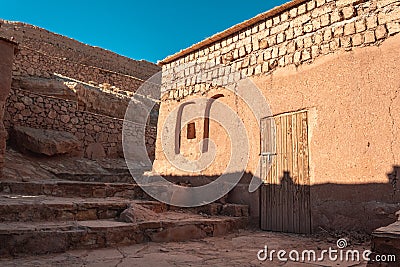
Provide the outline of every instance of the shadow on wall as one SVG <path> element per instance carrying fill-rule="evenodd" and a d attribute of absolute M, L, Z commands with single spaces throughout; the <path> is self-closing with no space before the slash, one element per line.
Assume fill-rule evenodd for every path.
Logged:
<path fill-rule="evenodd" d="M 387 174 L 388 183 L 346 184 L 329 183 L 313 185 L 301 185 L 294 183 L 290 172 L 283 172 L 280 179 L 280 184 L 263 184 L 256 192 L 248 193 L 248 186 L 253 175 L 249 173 L 245 173 L 235 188 L 222 198 L 222 202 L 226 202 L 249 205 L 251 224 L 260 225 L 262 229 L 275 231 L 304 233 L 317 232 L 323 229 L 330 231 L 361 231 L 370 233 L 376 228 L 390 224 L 396 221 L 395 212 L 400 210 L 400 193 L 396 183 L 400 175 L 400 166 L 393 166 L 393 171 Z M 168 181 L 185 186 L 200 186 L 216 180 L 219 176 L 164 176 Z"/>

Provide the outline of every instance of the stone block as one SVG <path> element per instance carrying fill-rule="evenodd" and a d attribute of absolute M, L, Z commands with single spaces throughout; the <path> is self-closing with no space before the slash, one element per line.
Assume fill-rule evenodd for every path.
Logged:
<path fill-rule="evenodd" d="M 387 33 L 386 27 L 384 25 L 380 25 L 376 28 L 375 33 L 375 35 L 377 40 L 384 39 L 386 37 Z"/>
<path fill-rule="evenodd" d="M 330 25 L 330 14 L 325 14 L 320 17 L 321 21 L 321 26 L 324 27 Z"/>
<path fill-rule="evenodd" d="M 275 16 L 273 19 L 273 25 L 278 25 L 280 22 L 280 17 L 279 16 Z"/>
<path fill-rule="evenodd" d="M 376 27 L 378 23 L 377 20 L 377 16 L 373 15 L 371 16 L 366 18 L 366 25 L 368 29 L 371 29 Z"/>
<path fill-rule="evenodd" d="M 87 146 L 85 153 L 86 156 L 91 159 L 101 159 L 106 157 L 106 153 L 104 148 L 102 144 L 100 143 L 92 143 Z"/>
<path fill-rule="evenodd" d="M 301 60 L 301 51 L 297 51 L 294 53 L 294 57 L 293 61 L 295 64 L 299 64 Z"/>
<path fill-rule="evenodd" d="M 358 33 L 362 32 L 366 30 L 366 24 L 364 19 L 362 19 L 355 22 L 355 24 L 356 32 Z"/>
<path fill-rule="evenodd" d="M 309 23 L 309 24 L 304 25 L 304 31 L 305 33 L 309 33 L 313 31 L 313 25 Z"/>
<path fill-rule="evenodd" d="M 364 43 L 364 39 L 363 35 L 358 33 L 359 34 L 354 34 L 352 37 L 352 43 L 354 46 L 358 46 Z"/>
<path fill-rule="evenodd" d="M 313 44 L 312 37 L 310 36 L 308 36 L 304 38 L 304 47 L 307 48 L 311 47 Z"/>
<path fill-rule="evenodd" d="M 149 209 L 143 207 L 139 205 L 133 204 L 130 207 L 123 211 L 119 217 L 119 221 L 127 222 L 129 223 L 133 223 L 153 220 L 157 218 L 157 214 L 153 211 Z"/>
<path fill-rule="evenodd" d="M 301 4 L 298 8 L 298 13 L 299 15 L 303 14 L 307 11 L 307 7 L 306 4 Z"/>
<path fill-rule="evenodd" d="M 307 4 L 307 10 L 310 11 L 316 7 L 316 1 L 312 0 L 314 1 L 309 1 Z"/>
<path fill-rule="evenodd" d="M 285 31 L 286 39 L 289 40 L 293 39 L 294 35 L 294 30 L 293 28 L 289 28 L 289 29 Z"/>
<path fill-rule="evenodd" d="M 287 52 L 290 53 L 294 53 L 296 50 L 296 43 L 293 41 L 292 41 L 288 43 L 287 46 Z"/>
<path fill-rule="evenodd" d="M 269 47 L 268 40 L 266 39 L 262 39 L 261 41 L 260 39 L 259 45 L 260 49 L 265 49 Z"/>
<path fill-rule="evenodd" d="M 294 30 L 294 37 L 297 37 L 303 35 L 303 27 L 295 27 Z"/>
<path fill-rule="evenodd" d="M 322 54 L 326 54 L 330 53 L 330 48 L 329 44 L 324 44 L 319 48 L 321 48 L 321 52 Z"/>
<path fill-rule="evenodd" d="M 317 18 L 316 18 L 311 21 L 313 28 L 314 31 L 320 29 L 321 27 L 321 22 L 319 17 Z"/>
<path fill-rule="evenodd" d="M 282 23 L 283 22 L 284 22 L 288 20 L 289 14 L 288 12 L 283 12 L 285 13 L 282 13 L 280 17 Z"/>
<path fill-rule="evenodd" d="M 316 6 L 319 7 L 325 4 L 326 1 L 324 0 L 316 0 Z"/>
<path fill-rule="evenodd" d="M 306 49 L 302 51 L 301 60 L 304 61 L 310 59 L 311 59 L 311 55 L 309 50 L 307 49 Z"/>
<path fill-rule="evenodd" d="M 52 156 L 60 154 L 70 154 L 74 155 L 80 152 L 81 144 L 77 138 L 73 134 L 65 132 L 59 131 L 41 129 L 37 129 L 28 127 L 19 126 L 15 126 L 13 130 L 13 141 L 23 150 L 28 150 L 35 153 L 47 155 L 48 156 Z"/>
<path fill-rule="evenodd" d="M 342 11 L 342 12 L 344 19 L 348 19 L 352 18 L 355 14 L 355 10 L 353 6 L 348 6 L 350 7 L 344 7 Z"/>
<path fill-rule="evenodd" d="M 387 27 L 389 35 L 392 35 L 397 33 L 400 32 L 400 22 L 389 22 L 391 23 L 387 23 Z"/>
<path fill-rule="evenodd" d="M 323 38 L 322 34 L 318 33 L 319 34 L 315 34 L 314 37 L 314 43 L 318 44 L 322 43 L 323 39 Z"/>
<path fill-rule="evenodd" d="M 339 37 L 343 35 L 344 33 L 344 28 L 341 26 L 334 28 L 334 37 Z"/>
<path fill-rule="evenodd" d="M 351 35 L 355 33 L 355 26 L 354 22 L 346 24 L 344 26 L 344 35 L 346 36 Z"/>
<path fill-rule="evenodd" d="M 340 39 L 338 38 L 336 38 L 332 40 L 329 44 L 330 50 L 334 52 L 335 51 L 339 48 L 340 44 Z"/>
<path fill-rule="evenodd" d="M 312 58 L 316 58 L 319 54 L 319 47 L 315 45 L 311 47 L 311 54 Z"/>
<path fill-rule="evenodd" d="M 331 23 L 335 23 L 340 21 L 342 20 L 342 16 L 340 12 L 338 10 L 334 10 L 336 11 L 332 12 L 331 17 Z"/>
<path fill-rule="evenodd" d="M 328 30 L 324 31 L 324 35 L 323 38 L 324 36 L 324 41 L 329 41 L 332 37 L 332 29 L 326 29 Z"/>
<path fill-rule="evenodd" d="M 349 36 L 343 36 L 345 37 L 340 37 L 340 43 L 341 47 L 342 47 L 346 48 L 351 47 L 351 37 Z"/>
<path fill-rule="evenodd" d="M 289 14 L 291 18 L 293 18 L 297 16 L 297 8 L 295 7 L 291 9 L 290 8 Z"/>
<path fill-rule="evenodd" d="M 365 31 L 364 38 L 364 42 L 368 44 L 371 43 L 375 42 L 376 41 L 375 36 L 375 35 L 374 31 L 367 31 L 366 33 Z"/>
<path fill-rule="evenodd" d="M 283 33 L 279 33 L 277 36 L 277 42 L 278 44 L 281 43 L 285 41 L 285 34 Z"/>

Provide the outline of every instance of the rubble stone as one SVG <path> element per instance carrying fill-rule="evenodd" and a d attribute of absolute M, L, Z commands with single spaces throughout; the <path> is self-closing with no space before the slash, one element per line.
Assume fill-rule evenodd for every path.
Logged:
<path fill-rule="evenodd" d="M 20 126 L 15 126 L 13 132 L 13 138 L 15 143 L 20 147 L 29 151 L 50 156 L 61 154 L 75 154 L 81 150 L 81 144 L 77 138 L 72 134 L 65 132 L 51 130 L 39 129 L 32 128 Z"/>

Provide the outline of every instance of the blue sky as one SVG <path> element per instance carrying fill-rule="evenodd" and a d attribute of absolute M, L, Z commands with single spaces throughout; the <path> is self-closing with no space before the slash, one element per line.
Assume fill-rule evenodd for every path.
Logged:
<path fill-rule="evenodd" d="M 26 22 L 75 39 L 88 44 L 104 48 L 134 59 L 143 59 L 155 62 L 229 27 L 286 2 L 288 0 L 258 1 L 220 0 L 186 1 L 179 0 L 171 1 L 123 1 L 119 0 L 109 1 L 100 0 L 96 1 L 73 0 L 67 1 L 44 1 L 26 0 L 10 1 L 2 0 L 0 4 L 0 18 L 10 20 Z"/>

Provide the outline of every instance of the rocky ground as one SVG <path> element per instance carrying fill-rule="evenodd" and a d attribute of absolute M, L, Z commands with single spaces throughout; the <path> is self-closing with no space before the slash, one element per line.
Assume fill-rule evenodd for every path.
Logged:
<path fill-rule="evenodd" d="M 367 266 L 366 261 L 331 261 L 327 258 L 318 262 L 281 262 L 277 259 L 263 261 L 258 260 L 257 254 L 266 244 L 270 250 L 278 250 L 282 249 L 287 251 L 294 250 L 302 251 L 306 249 L 315 250 L 317 253 L 330 247 L 337 250 L 336 240 L 290 234 L 275 233 L 258 231 L 243 230 L 239 232 L 222 237 L 213 237 L 194 241 L 162 243 L 146 243 L 121 247 L 90 250 L 76 250 L 60 254 L 53 254 L 42 256 L 34 256 L 19 258 L 4 258 L 0 260 L 0 266 L 100 266 L 218 266 L 305 266 Z M 356 249 L 361 252 L 369 248 L 369 243 L 355 244 L 349 239 L 347 248 Z"/>

